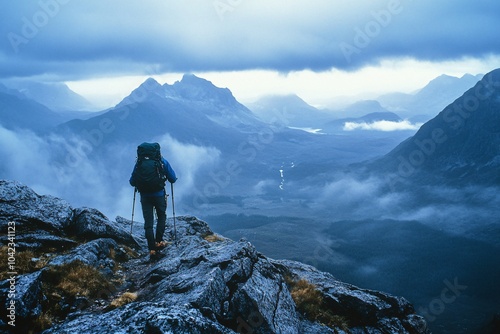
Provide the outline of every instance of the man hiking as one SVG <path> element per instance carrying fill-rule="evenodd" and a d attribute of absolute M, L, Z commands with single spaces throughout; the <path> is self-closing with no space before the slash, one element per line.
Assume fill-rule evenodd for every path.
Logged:
<path fill-rule="evenodd" d="M 135 165 L 129 181 L 131 185 L 139 191 L 141 196 L 141 204 L 143 213 L 145 234 L 148 246 L 150 259 L 152 261 L 158 260 L 162 256 L 158 251 L 166 247 L 167 243 L 163 239 L 166 223 L 166 214 L 167 204 L 165 186 L 166 180 L 173 184 L 177 179 L 176 174 L 166 159 L 161 156 L 160 144 L 156 143 L 141 143 L 137 149 L 137 161 Z M 157 220 L 156 233 L 153 232 L 154 220 L 154 209 L 156 212 Z"/>

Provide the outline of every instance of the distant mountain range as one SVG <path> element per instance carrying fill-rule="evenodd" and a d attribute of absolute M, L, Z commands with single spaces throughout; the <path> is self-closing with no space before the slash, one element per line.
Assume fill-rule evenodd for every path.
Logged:
<path fill-rule="evenodd" d="M 7 85 L 0 83 L 0 125 L 8 129 L 24 129 L 33 131 L 38 133 L 48 131 L 62 123 L 75 118 L 85 119 L 97 115 L 83 110 L 89 110 L 93 109 L 92 105 L 86 99 L 72 91 L 64 84 L 52 84 L 24 81 L 9 81 Z"/>
<path fill-rule="evenodd" d="M 394 115 L 401 120 L 406 119 L 412 123 L 423 123 L 431 119 L 465 91 L 477 83 L 484 76 L 467 74 L 460 78 L 447 75 L 442 75 L 432 80 L 425 86 L 413 94 L 399 93 L 394 93 L 383 95 L 373 100 L 361 100 L 341 109 L 332 110 L 315 108 L 296 95 L 267 96 L 247 105 L 262 121 L 294 127 L 304 127 L 321 129 L 325 131 L 336 132 L 343 128 L 342 122 L 349 121 L 361 121 L 371 117 L 366 115 L 378 115 L 377 120 L 395 121 Z M 385 116 L 389 117 L 386 119 L 379 119 Z"/>
<path fill-rule="evenodd" d="M 4 88 L 2 92 L 0 88 L 0 125 L 7 129 L 13 130 L 26 129 L 38 132 L 49 130 L 66 119 L 63 116 L 55 112 L 43 105 L 33 100 L 23 97 L 20 93 L 11 91 Z"/>
<path fill-rule="evenodd" d="M 36 101 L 41 104 L 54 111 L 63 112 L 94 111 L 95 108 L 87 99 L 71 90 L 65 83 L 46 83 L 22 80 L 11 80 L 4 83 L 5 87 L 10 88 L 10 91 Z"/>
<path fill-rule="evenodd" d="M 278 124 L 283 126 L 300 127 L 318 127 L 322 124 L 337 117 L 332 114 L 333 113 L 324 110 L 320 110 L 308 104 L 297 95 L 291 94 L 293 95 L 270 96 L 262 97 L 257 101 L 248 105 L 252 112 L 265 122 L 272 124 Z"/>
<path fill-rule="evenodd" d="M 500 68 L 487 74 L 476 84 L 444 109 L 435 117 L 423 125 L 415 135 L 404 141 L 384 157 L 374 162 L 371 167 L 386 173 L 393 173 L 395 178 L 401 181 L 411 179 L 427 180 L 431 183 L 443 180 L 455 183 L 467 183 L 500 184 L 500 106 Z"/>
<path fill-rule="evenodd" d="M 392 122 L 399 122 L 404 121 L 398 115 L 392 112 L 386 111 L 379 111 L 377 112 L 372 112 L 364 115 L 360 117 L 353 117 L 337 119 L 326 123 L 322 126 L 324 131 L 330 133 L 340 133 L 345 130 L 346 123 L 367 124 L 371 124 L 375 122 L 385 121 Z M 379 102 L 373 101 L 377 104 Z"/>
<path fill-rule="evenodd" d="M 395 112 L 403 117 L 415 122 L 427 121 L 432 118 L 458 97 L 465 91 L 476 84 L 482 78 L 482 74 L 476 75 L 466 74 L 460 78 L 447 75 L 442 75 L 432 80 L 424 87 L 413 94 L 397 93 L 388 94 L 378 97 L 377 99 L 383 107 Z"/>

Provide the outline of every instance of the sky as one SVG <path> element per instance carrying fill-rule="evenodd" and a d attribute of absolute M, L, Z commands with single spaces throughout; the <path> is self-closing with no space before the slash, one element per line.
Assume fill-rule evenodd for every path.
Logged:
<path fill-rule="evenodd" d="M 100 107 L 108 107 L 117 103 L 147 78 L 152 77 L 161 83 L 172 83 L 181 79 L 184 73 L 193 73 L 211 81 L 219 87 L 228 87 L 240 102 L 250 102 L 263 95 L 295 93 L 312 105 L 323 106 L 354 97 L 370 98 L 383 93 L 396 91 L 413 92 L 441 74 L 460 76 L 466 73 L 484 74 L 500 66 L 500 44 L 497 33 L 500 29 L 500 2 L 493 0 L 432 1 L 428 0 L 313 0 L 199 0 L 181 1 L 165 0 L 123 1 L 28 0 L 7 2 L 0 13 L 0 82 L 15 78 L 49 82 L 62 82 Z"/>

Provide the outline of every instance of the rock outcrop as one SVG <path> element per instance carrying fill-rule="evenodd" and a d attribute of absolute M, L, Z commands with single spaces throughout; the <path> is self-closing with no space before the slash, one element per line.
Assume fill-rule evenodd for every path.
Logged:
<path fill-rule="evenodd" d="M 166 255 L 157 262 L 148 262 L 141 224 L 135 222 L 132 236 L 127 233 L 130 229 L 130 221 L 118 217 L 113 223 L 95 209 L 75 209 L 62 200 L 48 196 L 39 196 L 30 189 L 16 182 L 0 181 L 0 224 L 5 231 L 10 221 L 16 225 L 16 261 L 21 259 L 23 253 L 31 252 L 30 265 L 23 268 L 16 262 L 19 271 L 15 278 L 15 298 L 10 298 L 11 280 L 6 276 L 0 283 L 0 304 L 6 309 L 11 300 L 15 300 L 15 328 L 10 325 L 11 318 L 2 315 L 0 329 L 22 332 L 32 329 L 36 332 L 51 333 L 331 333 L 428 333 L 424 319 L 416 314 L 411 304 L 402 298 L 360 288 L 338 281 L 331 275 L 317 270 L 313 267 L 294 261 L 270 259 L 257 251 L 254 246 L 245 240 L 233 241 L 213 233 L 208 225 L 195 217 L 187 216 L 178 217 L 176 221 L 176 241 L 162 252 Z M 84 276 L 92 283 L 81 284 Z M 7 245 L 9 236 L 3 236 L 2 241 Z M 70 286 L 75 281 L 81 290 Z M 76 269 L 81 270 L 75 276 L 71 275 Z M 98 277 L 93 281 L 88 273 Z"/>

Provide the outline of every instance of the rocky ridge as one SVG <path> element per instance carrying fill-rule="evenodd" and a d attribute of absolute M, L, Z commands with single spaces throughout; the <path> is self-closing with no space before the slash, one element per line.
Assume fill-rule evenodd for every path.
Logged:
<path fill-rule="evenodd" d="M 424 319 L 416 314 L 411 304 L 403 298 L 376 291 L 362 289 L 337 280 L 331 275 L 299 262 L 271 259 L 258 252 L 253 245 L 244 240 L 234 241 L 213 233 L 207 223 L 191 216 L 177 217 L 177 241 L 164 250 L 165 257 L 154 263 L 148 262 L 142 224 L 136 222 L 130 236 L 130 220 L 118 217 L 112 222 L 96 209 L 73 208 L 63 200 L 50 196 L 41 196 L 19 182 L 0 180 L 0 225 L 5 232 L 15 223 L 15 271 L 15 298 L 8 297 L 12 287 L 10 277 L 3 276 L 0 285 L 0 303 L 6 310 L 11 300 L 15 301 L 15 327 L 8 324 L 13 320 L 3 311 L 0 323 L 0 330 L 24 333 L 30 331 L 48 333 L 305 333 L 428 333 Z M 79 281 L 90 272 L 99 279 Z M 28 254 L 27 265 L 21 269 L 23 254 Z M 2 243 L 7 246 L 10 235 L 2 235 Z M 78 290 L 68 289 L 76 279 Z M 85 270 L 71 276 L 76 268 Z"/>

